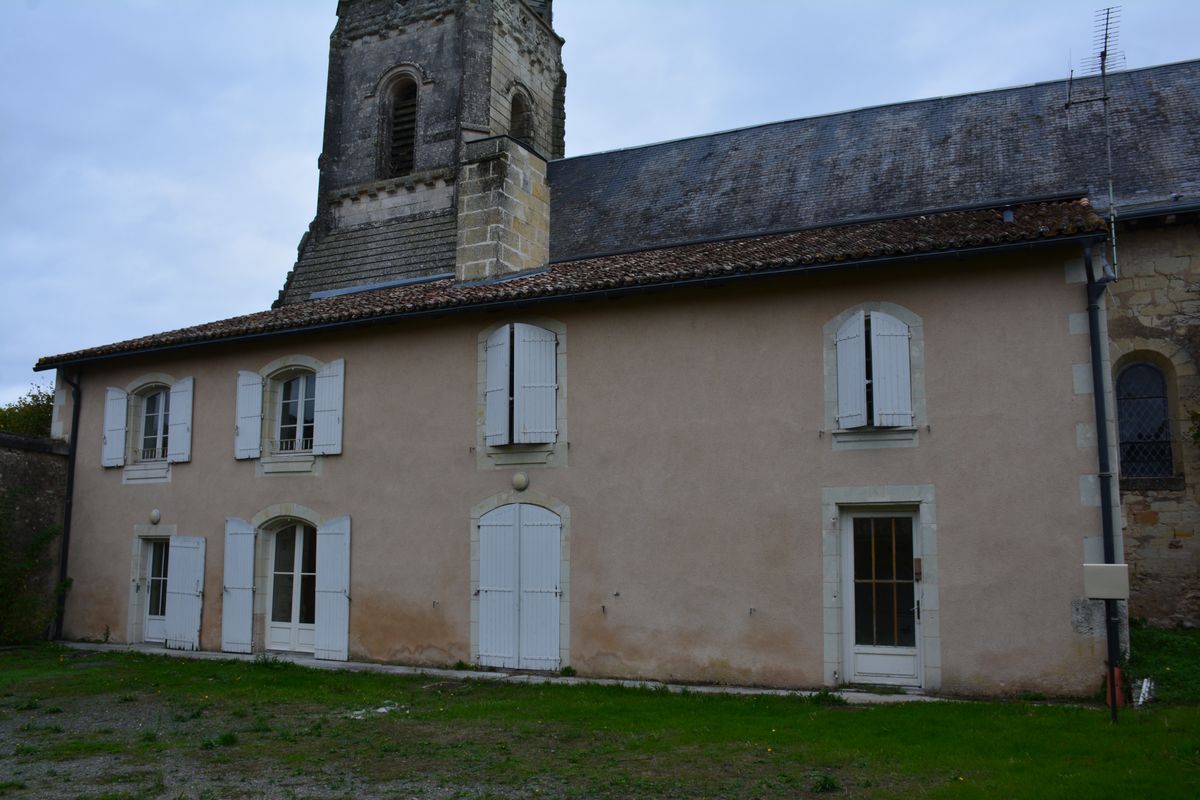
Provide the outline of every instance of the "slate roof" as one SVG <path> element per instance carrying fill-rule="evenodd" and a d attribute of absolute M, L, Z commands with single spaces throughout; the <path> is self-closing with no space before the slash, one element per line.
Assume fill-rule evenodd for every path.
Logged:
<path fill-rule="evenodd" d="M 729 236 L 747 236 L 941 208 L 1076 193 L 1087 196 L 1098 209 L 1107 209 L 1107 177 L 1099 78 L 1076 79 L 1069 109 L 1066 80 L 850 111 L 551 162 L 551 261 L 558 261 Z M 1200 201 L 1200 60 L 1117 73 L 1110 77 L 1115 189 L 1118 207 Z"/>
<path fill-rule="evenodd" d="M 454 270 L 456 239 L 456 214 L 451 211 L 446 213 L 408 217 L 331 231 L 320 237 L 315 236 L 306 241 L 297 268 L 290 274 L 283 293 L 287 302 L 306 301 L 312 293 Z"/>
<path fill-rule="evenodd" d="M 744 239 L 718 241 L 556 263 L 541 271 L 496 282 L 460 283 L 446 279 L 373 290 L 282 306 L 276 309 L 40 359 L 35 370 L 163 348 L 175 348 L 292 331 L 382 321 L 418 315 L 602 293 L 793 271 L 816 270 L 851 264 L 893 262 L 897 259 L 986 250 L 996 246 L 1051 243 L 1083 235 L 1102 236 L 1106 225 L 1085 198 L 1022 204 L 1010 207 L 1012 221 L 1005 221 L 1005 210 L 999 207 L 925 214 Z"/>

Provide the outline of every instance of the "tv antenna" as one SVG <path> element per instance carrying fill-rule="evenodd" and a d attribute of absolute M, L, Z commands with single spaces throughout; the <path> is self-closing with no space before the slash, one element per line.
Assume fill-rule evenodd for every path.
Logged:
<path fill-rule="evenodd" d="M 1119 275 L 1117 257 L 1117 213 L 1114 187 L 1112 145 L 1109 102 L 1111 98 L 1108 78 L 1110 70 L 1125 67 L 1125 53 L 1116 49 L 1122 6 L 1109 6 L 1094 13 L 1093 54 L 1084 60 L 1081 71 L 1085 74 L 1099 75 L 1101 82 L 1101 96 L 1085 99 L 1074 99 L 1073 94 L 1073 71 L 1068 80 L 1068 95 L 1065 108 L 1069 109 L 1072 105 L 1101 102 L 1103 113 L 1108 189 L 1109 231 L 1114 275 Z"/>

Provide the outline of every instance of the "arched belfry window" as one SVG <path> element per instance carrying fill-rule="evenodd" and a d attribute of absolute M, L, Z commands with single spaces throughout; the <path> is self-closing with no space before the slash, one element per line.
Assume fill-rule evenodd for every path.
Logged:
<path fill-rule="evenodd" d="M 394 82 L 389 96 L 387 127 L 386 177 L 396 177 L 409 174 L 414 170 L 417 114 L 417 84 L 412 78 L 405 76 Z"/>
<path fill-rule="evenodd" d="M 532 106 L 522 93 L 518 92 L 512 98 L 510 114 L 510 137 L 529 145 L 533 145 L 534 133 Z"/>
<path fill-rule="evenodd" d="M 1116 386 L 1120 448 L 1121 476 L 1127 478 L 1168 477 L 1173 476 L 1173 466 L 1166 380 L 1161 370 L 1151 364 L 1142 362 L 1130 364 L 1122 369 L 1117 378 Z"/>

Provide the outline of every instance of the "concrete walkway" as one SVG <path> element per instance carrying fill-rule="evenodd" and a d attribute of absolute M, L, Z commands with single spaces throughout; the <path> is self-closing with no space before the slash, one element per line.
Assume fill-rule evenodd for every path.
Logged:
<path fill-rule="evenodd" d="M 693 685 L 644 680 L 630 680 L 561 676 L 544 674 L 482 670 L 461 670 L 393 665 L 363 662 L 318 660 L 310 656 L 285 653 L 270 653 L 271 658 L 315 669 L 425 676 L 458 681 L 492 681 L 512 683 L 539 684 L 616 686 L 662 690 L 677 693 L 784 696 L 805 697 L 815 695 L 816 691 L 720 685 Z M 254 661 L 258 655 L 205 651 L 168 650 L 161 646 L 141 644 L 128 645 L 75 642 L 60 642 L 65 646 L 76 649 L 105 652 L 133 652 L 154 655 L 216 661 Z M 841 690 L 832 693 L 852 704 L 888 704 L 918 702 L 938 702 L 943 699 L 912 691 L 892 694 L 877 694 L 865 691 Z"/>

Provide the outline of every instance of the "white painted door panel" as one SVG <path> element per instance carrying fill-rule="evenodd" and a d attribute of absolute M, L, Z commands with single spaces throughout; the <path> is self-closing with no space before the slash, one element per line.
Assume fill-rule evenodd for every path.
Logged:
<path fill-rule="evenodd" d="M 559 668 L 560 540 L 560 520 L 558 515 L 542 507 L 524 504 L 519 506 L 520 535 L 519 666 L 524 669 L 554 670 Z"/>
<path fill-rule="evenodd" d="M 199 649 L 199 633 L 201 620 L 203 593 L 205 541 L 203 537 L 176 536 L 171 538 L 168 563 L 167 600 L 165 627 L 165 643 L 167 648 L 187 650 Z"/>
<path fill-rule="evenodd" d="M 499 507 L 481 516 L 479 524 L 480 551 L 479 614 L 479 660 L 481 665 L 511 668 L 517 667 L 519 562 L 518 557 L 518 506 L 514 504 Z"/>

